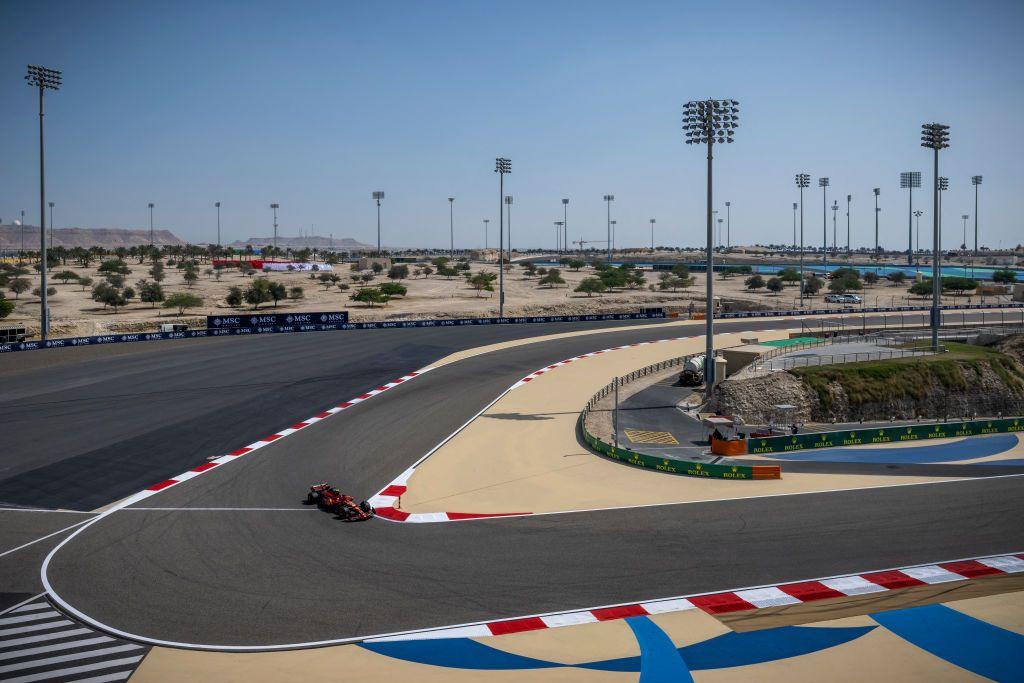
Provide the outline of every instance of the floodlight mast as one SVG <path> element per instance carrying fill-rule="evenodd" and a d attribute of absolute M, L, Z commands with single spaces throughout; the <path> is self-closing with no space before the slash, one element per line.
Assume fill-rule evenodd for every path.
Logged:
<path fill-rule="evenodd" d="M 908 207 L 908 249 L 907 253 L 909 266 L 913 263 L 913 239 L 911 217 L 913 214 L 912 190 L 921 187 L 921 172 L 913 171 L 915 172 L 903 172 L 900 174 L 901 188 L 908 189 L 908 196 L 909 200 Z"/>
<path fill-rule="evenodd" d="M 982 182 L 983 177 L 980 175 L 974 175 L 971 180 L 975 190 L 974 232 L 974 245 L 971 262 L 971 276 L 974 277 L 974 263 L 977 258 L 978 254 L 978 189 Z"/>
<path fill-rule="evenodd" d="M 920 218 L 924 212 L 918 209 L 913 212 L 913 216 L 915 217 L 915 264 L 919 265 L 920 245 Z"/>
<path fill-rule="evenodd" d="M 148 205 L 150 221 L 150 247 L 152 252 L 154 246 L 154 228 L 153 215 L 154 203 L 150 202 Z"/>
<path fill-rule="evenodd" d="M 715 382 L 713 286 L 713 259 L 714 237 L 712 214 L 713 196 L 713 147 L 715 143 L 721 144 L 732 143 L 735 130 L 738 126 L 738 101 L 730 99 L 708 99 L 700 101 L 691 101 L 685 104 L 683 110 L 683 127 L 686 137 L 686 144 L 705 144 L 707 149 L 706 246 L 706 340 L 705 375 L 706 393 L 709 397 L 714 390 Z"/>
<path fill-rule="evenodd" d="M 450 258 L 454 260 L 454 234 L 453 211 L 453 206 L 455 199 L 454 197 L 448 197 L 450 208 Z"/>
<path fill-rule="evenodd" d="M 654 246 L 654 228 L 656 221 L 654 217 L 649 220 L 651 227 L 651 250 L 653 254 L 655 249 Z"/>
<path fill-rule="evenodd" d="M 511 261 L 512 244 L 511 243 L 511 209 L 513 202 L 513 195 L 505 195 L 504 200 L 506 215 L 506 220 L 508 236 L 507 245 L 508 245 L 507 250 L 509 254 L 509 261 Z"/>
<path fill-rule="evenodd" d="M 793 210 L 793 238 L 792 245 L 795 250 L 797 246 L 796 230 L 797 220 L 797 215 L 798 203 L 794 201 L 792 206 Z"/>
<path fill-rule="evenodd" d="M 847 222 L 847 240 L 846 247 L 847 257 L 850 258 L 851 256 L 850 223 L 851 225 L 850 208 L 852 199 L 852 195 L 848 193 L 847 198 L 846 216 Z"/>
<path fill-rule="evenodd" d="M 273 238 L 274 244 L 273 246 L 275 253 L 277 249 L 277 234 L 278 230 L 277 211 L 281 206 L 277 203 L 271 203 L 270 206 L 273 212 Z"/>
<path fill-rule="evenodd" d="M 880 209 L 878 206 L 878 198 L 880 194 L 880 188 L 873 188 L 873 192 L 875 205 L 875 238 L 874 257 L 876 261 L 879 259 L 879 215 Z"/>
<path fill-rule="evenodd" d="M 377 256 L 381 257 L 383 253 L 381 243 L 381 201 L 384 199 L 385 195 L 384 191 L 372 191 L 372 198 L 376 201 L 377 213 Z"/>
<path fill-rule="evenodd" d="M 964 214 L 961 216 L 963 223 L 963 231 L 962 244 L 961 249 L 966 251 L 966 238 L 967 222 L 969 218 L 969 214 Z"/>
<path fill-rule="evenodd" d="M 939 174 L 939 151 L 949 147 L 949 126 L 937 123 L 922 124 L 921 146 L 933 150 L 933 162 L 934 166 L 933 183 L 933 284 L 931 315 L 931 331 L 932 349 L 938 349 L 939 328 L 941 324 L 940 316 L 941 272 L 940 266 L 941 258 L 939 204 L 940 179 Z"/>
<path fill-rule="evenodd" d="M 217 210 L 217 246 L 220 247 L 221 243 L 221 225 L 220 214 L 221 202 L 217 201 L 219 202 L 215 202 L 215 207 Z"/>
<path fill-rule="evenodd" d="M 606 261 L 610 263 L 612 256 L 612 242 L 611 229 L 610 206 L 611 202 L 616 198 L 611 194 L 606 194 L 603 198 L 606 203 L 607 210 L 606 219 L 606 229 L 607 235 L 606 250 L 607 252 Z"/>
<path fill-rule="evenodd" d="M 827 276 L 828 255 L 827 232 L 827 189 L 829 186 L 829 177 L 820 177 L 818 180 L 819 187 L 821 187 L 823 192 L 823 247 L 822 251 L 823 257 L 823 268 Z"/>
<path fill-rule="evenodd" d="M 497 157 L 495 161 L 495 167 L 494 172 L 499 174 L 499 256 L 498 260 L 499 278 L 499 318 L 504 317 L 503 313 L 504 299 L 503 279 L 504 267 L 504 213 L 502 205 L 503 200 L 511 206 L 511 197 L 504 197 L 503 185 L 504 175 L 511 173 L 511 162 L 508 158 Z"/>
<path fill-rule="evenodd" d="M 800 250 L 799 262 L 800 268 L 800 285 L 799 289 L 800 297 L 800 305 L 802 309 L 804 305 L 804 291 L 805 287 L 804 272 L 804 211 L 803 192 L 805 188 L 809 187 L 810 174 L 800 173 L 802 174 L 796 174 L 795 179 L 796 184 L 799 189 L 800 199 L 800 242 L 799 246 Z"/>
<path fill-rule="evenodd" d="M 730 251 L 731 245 L 731 202 L 726 200 L 725 205 L 727 210 L 726 227 L 726 252 Z"/>
<path fill-rule="evenodd" d="M 55 91 L 59 89 L 62 83 L 62 71 L 34 65 L 28 65 L 25 79 L 30 86 L 38 88 L 39 116 L 40 225 L 40 337 L 45 346 L 49 330 L 49 322 L 46 272 L 47 264 L 46 233 L 45 165 L 44 142 L 44 91 L 50 89 Z M 21 233 L 24 234 L 24 220 Z"/>
<path fill-rule="evenodd" d="M 836 229 L 837 222 L 838 200 L 834 200 L 832 208 L 833 212 L 833 247 L 832 251 L 834 256 L 837 256 L 837 227 Z"/>
<path fill-rule="evenodd" d="M 568 252 L 570 251 L 568 244 L 567 225 L 568 227 L 567 218 L 567 207 L 569 203 L 569 198 L 562 198 L 563 212 L 562 244 L 563 251 Z"/>

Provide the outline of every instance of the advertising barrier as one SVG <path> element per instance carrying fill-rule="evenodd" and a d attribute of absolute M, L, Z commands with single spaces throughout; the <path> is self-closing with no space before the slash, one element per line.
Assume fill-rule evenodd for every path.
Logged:
<path fill-rule="evenodd" d="M 797 309 L 762 311 L 742 311 L 730 313 L 718 313 L 715 319 L 770 317 L 783 316 L 804 316 L 808 315 L 872 313 L 903 312 L 927 312 L 931 310 L 931 306 L 895 306 L 893 307 L 858 307 L 825 309 Z M 1018 303 L 999 303 L 995 304 L 971 304 L 943 305 L 938 308 L 941 310 L 1008 309 L 1017 309 L 1024 308 L 1024 304 Z"/>
<path fill-rule="evenodd" d="M 580 425 L 585 441 L 592 449 L 605 456 L 627 464 L 673 474 L 698 477 L 743 480 L 781 479 L 781 468 L 776 465 L 724 465 L 667 459 L 613 446 L 602 441 L 588 432 L 584 426 L 586 411 L 580 416 Z"/>
<path fill-rule="evenodd" d="M 627 320 L 660 319 L 665 317 L 664 310 L 649 310 L 642 313 L 603 314 L 591 315 L 515 317 L 361 322 L 297 323 L 294 319 L 306 316 L 333 316 L 344 315 L 347 322 L 347 313 L 307 313 L 225 316 L 209 316 L 208 322 L 215 319 L 220 320 L 220 324 L 212 328 L 174 332 L 163 332 L 120 334 L 67 338 L 0 344 L 0 353 L 67 347 L 166 340 L 237 335 L 323 331 L 490 325 Z M 250 320 L 241 319 L 256 319 L 255 324 Z M 288 323 L 289 316 L 293 322 Z"/>
<path fill-rule="evenodd" d="M 348 323 L 348 312 L 342 311 L 338 312 L 301 312 L 281 314 L 274 313 L 218 316 L 207 316 L 207 329 L 213 330 L 231 328 L 251 328 L 271 326 L 285 326 Z"/>
<path fill-rule="evenodd" d="M 747 450 L 748 454 L 765 454 L 825 448 L 883 444 L 1004 433 L 1024 432 L 1024 418 L 1005 418 L 933 424 L 921 424 L 865 429 L 800 434 L 747 439 Z"/>

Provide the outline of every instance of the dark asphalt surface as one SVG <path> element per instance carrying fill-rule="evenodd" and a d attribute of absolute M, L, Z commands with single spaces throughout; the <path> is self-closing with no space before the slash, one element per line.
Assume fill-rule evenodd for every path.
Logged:
<path fill-rule="evenodd" d="M 218 645 L 270 645 L 332 639 L 811 577 L 1024 548 L 1024 481 L 1015 478 L 900 488 L 448 524 L 400 525 L 381 520 L 351 525 L 300 505 L 309 482 L 327 478 L 360 497 L 374 493 L 526 372 L 576 354 L 625 343 L 683 335 L 687 328 L 651 328 L 526 345 L 470 359 L 429 373 L 244 458 L 144 501 L 141 506 L 171 509 L 120 511 L 85 529 L 55 555 L 47 575 L 61 598 L 108 626 L 151 638 Z M 373 331 L 359 339 L 332 333 L 194 342 L 160 353 L 99 355 L 86 364 L 57 364 L 10 374 L 26 388 L 45 388 L 36 396 L 37 410 L 19 412 L 7 381 L 0 390 L 0 408 L 19 416 L 15 438 L 40 454 L 12 458 L 14 475 L 0 483 L 0 501 L 27 494 L 10 483 L 46 467 L 67 478 L 89 474 L 88 460 L 103 451 L 108 468 L 81 486 L 82 507 L 110 502 L 162 478 L 154 469 L 170 475 L 249 442 L 462 347 L 565 330 L 565 326 Z M 96 395 L 99 388 L 110 407 L 85 416 L 55 398 L 63 394 Z M 177 400 L 127 389 L 141 380 L 181 389 Z M 744 320 L 719 326 L 722 332 L 781 326 L 781 321 Z M 64 420 L 65 413 L 77 422 L 61 433 L 43 430 L 34 439 L 22 432 Z M 288 511 L 202 511 L 199 507 L 290 507 Z M 78 448 L 66 459 L 49 439 Z"/>

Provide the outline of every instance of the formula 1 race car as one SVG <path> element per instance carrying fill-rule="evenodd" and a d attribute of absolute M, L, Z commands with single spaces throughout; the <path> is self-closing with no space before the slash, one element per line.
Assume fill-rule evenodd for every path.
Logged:
<path fill-rule="evenodd" d="M 343 493 L 339 490 L 326 482 L 311 485 L 307 497 L 307 504 L 315 504 L 322 509 L 337 514 L 346 521 L 364 521 L 375 515 L 375 509 L 365 500 L 357 504 L 353 497 Z"/>

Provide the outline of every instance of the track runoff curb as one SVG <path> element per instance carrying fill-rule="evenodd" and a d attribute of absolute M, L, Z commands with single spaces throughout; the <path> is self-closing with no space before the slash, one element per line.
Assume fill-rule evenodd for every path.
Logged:
<path fill-rule="evenodd" d="M 639 602 L 604 606 L 581 610 L 550 613 L 367 638 L 363 642 L 488 637 L 641 616 L 655 615 L 699 609 L 713 616 L 723 614 L 806 603 L 832 598 L 839 598 L 885 592 L 909 587 L 969 580 L 1024 572 L 1024 553 L 964 559 L 810 580 Z"/>
<path fill-rule="evenodd" d="M 615 351 L 662 343 L 695 338 L 697 334 L 616 346 L 571 357 L 536 370 L 516 382 L 502 392 L 493 400 L 429 451 L 375 495 L 367 500 L 376 510 L 376 515 L 385 520 L 401 523 L 429 523 L 462 521 L 506 517 L 516 517 L 531 516 L 532 512 L 478 513 L 455 512 L 409 513 L 400 509 L 400 498 L 408 489 L 408 481 L 420 465 L 509 393 L 542 375 L 580 360 Z M 753 333 L 750 331 L 734 333 L 740 335 Z"/>

